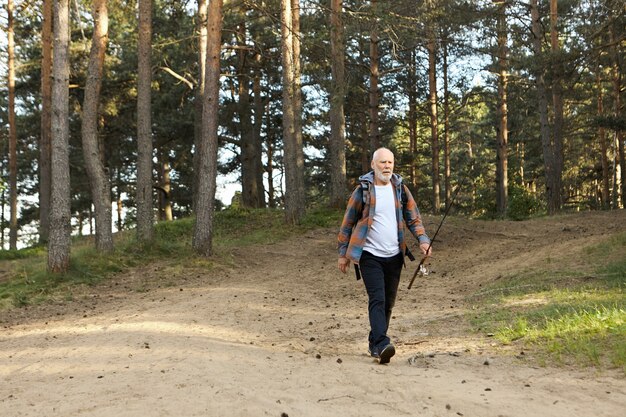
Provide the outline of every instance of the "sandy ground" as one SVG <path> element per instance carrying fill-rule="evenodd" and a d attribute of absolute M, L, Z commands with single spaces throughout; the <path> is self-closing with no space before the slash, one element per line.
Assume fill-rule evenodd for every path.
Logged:
<path fill-rule="evenodd" d="M 626 380 L 621 372 L 538 366 L 531 351 L 500 347 L 488 336 L 470 332 L 467 317 L 475 306 L 470 295 L 512 271 L 551 266 L 558 257 L 568 253 L 575 257 L 584 244 L 598 242 L 611 233 L 626 230 L 626 211 L 587 213 L 523 222 L 480 222 L 451 217 L 441 230 L 431 267 L 434 272 L 407 290 L 407 283 L 417 263 L 407 264 L 389 332 L 399 351 L 389 365 L 379 365 L 366 355 L 368 327 L 365 292 L 362 283 L 336 269 L 335 230 L 315 230 L 298 239 L 232 253 L 233 265 L 207 271 L 181 272 L 155 265 L 117 278 L 74 299 L 0 313 L 0 416 L 355 416 L 622 416 L 626 415 Z M 440 219 L 428 217 L 426 223 L 431 235 Z"/>

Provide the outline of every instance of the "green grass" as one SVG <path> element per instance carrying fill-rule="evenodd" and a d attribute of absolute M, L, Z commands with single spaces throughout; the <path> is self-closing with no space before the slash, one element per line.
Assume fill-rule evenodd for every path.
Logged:
<path fill-rule="evenodd" d="M 248 210 L 236 209 L 217 212 L 214 219 L 213 246 L 215 254 L 210 260 L 197 256 L 192 249 L 193 219 L 187 218 L 169 222 L 161 222 L 155 225 L 155 238 L 150 244 L 138 244 L 133 231 L 118 233 L 115 238 L 115 250 L 109 254 L 98 253 L 93 244 L 93 238 L 74 238 L 72 243 L 70 267 L 66 274 L 49 274 L 46 270 L 46 247 L 29 248 L 16 251 L 0 251 L 0 264 L 5 273 L 0 279 L 0 309 L 36 304 L 51 299 L 72 299 L 74 289 L 78 286 L 93 286 L 116 274 L 121 274 L 139 267 L 157 265 L 168 272 L 161 275 L 184 275 L 185 269 L 197 267 L 207 270 L 221 264 L 228 264 L 230 250 L 258 244 L 271 244 L 314 228 L 338 226 L 342 213 L 336 210 L 318 209 L 309 210 L 299 226 L 285 225 L 283 212 L 279 210 L 263 209 Z M 175 285 L 170 280 L 162 285 Z"/>
<path fill-rule="evenodd" d="M 541 358 L 546 362 L 621 369 L 626 373 L 626 233 L 608 237 L 603 243 L 585 248 L 584 255 L 588 271 L 563 270 L 556 273 L 552 271 L 528 270 L 506 277 L 503 282 L 483 290 L 469 299 L 477 305 L 483 305 L 470 320 L 478 331 L 492 334 L 504 344 L 520 344 L 536 350 Z M 561 259 L 558 264 L 567 265 L 567 259 Z"/>

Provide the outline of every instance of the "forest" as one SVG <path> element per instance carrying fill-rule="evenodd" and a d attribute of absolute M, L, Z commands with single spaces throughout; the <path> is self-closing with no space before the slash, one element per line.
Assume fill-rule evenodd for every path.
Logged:
<path fill-rule="evenodd" d="M 286 223 L 297 224 L 311 206 L 342 209 L 359 175 L 368 171 L 372 151 L 383 145 L 394 151 L 397 171 L 412 191 L 422 212 L 437 214 L 452 206 L 456 213 L 474 217 L 518 219 L 573 211 L 623 209 L 626 186 L 623 85 L 626 38 L 626 1 L 622 0 L 421 0 L 370 0 L 211 0 L 185 1 L 157 0 L 8 0 L 0 23 L 3 27 L 0 106 L 2 191 L 2 249 L 48 244 L 48 270 L 55 272 L 67 270 L 72 235 L 91 234 L 99 251 L 113 249 L 113 231 L 136 229 L 138 241 L 150 241 L 154 222 L 194 216 L 193 248 L 201 255 L 212 255 L 213 212 L 228 209 L 283 209 Z M 218 186 L 238 189 L 231 201 L 217 199 Z"/>

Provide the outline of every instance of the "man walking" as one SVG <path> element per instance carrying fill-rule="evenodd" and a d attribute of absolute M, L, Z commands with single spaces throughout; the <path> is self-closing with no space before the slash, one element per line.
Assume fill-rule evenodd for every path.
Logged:
<path fill-rule="evenodd" d="M 419 242 L 422 255 L 431 256 L 430 240 L 426 234 L 415 201 L 399 175 L 393 173 L 394 165 L 394 155 L 388 148 L 379 148 L 374 152 L 371 164 L 372 171 L 359 177 L 360 184 L 353 192 L 349 200 L 338 236 L 338 266 L 342 273 L 346 273 L 350 264 L 354 262 L 358 280 L 362 276 L 368 295 L 368 313 L 370 325 L 369 340 L 369 354 L 383 364 L 387 364 L 395 353 L 395 348 L 387 335 L 391 314 L 395 301 L 405 254 L 412 257 L 406 247 L 404 223 Z"/>

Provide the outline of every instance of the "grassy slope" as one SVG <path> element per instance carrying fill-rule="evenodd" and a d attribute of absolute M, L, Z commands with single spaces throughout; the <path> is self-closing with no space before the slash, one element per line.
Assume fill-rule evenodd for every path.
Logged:
<path fill-rule="evenodd" d="M 557 275 L 552 271 L 515 271 L 503 280 L 507 285 L 496 284 L 468 297 L 472 303 L 482 306 L 480 313 L 470 318 L 476 328 L 492 334 L 503 343 L 532 348 L 540 353 L 540 360 L 546 362 L 605 368 L 620 368 L 626 373 L 626 233 L 609 236 L 602 243 L 587 247 L 584 252 L 586 271 L 572 265 L 572 256 L 566 253 L 557 261 L 560 268 Z"/>
<path fill-rule="evenodd" d="M 65 275 L 54 275 L 46 273 L 46 249 L 42 247 L 0 252 L 0 270 L 5 272 L 0 277 L 0 310 L 8 308 L 40 303 L 53 298 L 71 298 L 71 288 L 80 285 L 95 285 L 110 276 L 157 263 L 168 263 L 180 268 L 189 267 L 209 268 L 229 262 L 227 252 L 232 248 L 274 242 L 316 227 L 336 226 L 339 222 L 341 214 L 335 211 L 319 210 L 308 213 L 301 226 L 285 226 L 282 212 L 274 210 L 228 210 L 217 213 L 214 222 L 214 236 L 213 243 L 215 255 L 209 260 L 195 256 L 191 246 L 193 219 L 157 223 L 154 243 L 147 245 L 138 244 L 131 230 L 116 235 L 116 250 L 110 254 L 100 254 L 94 249 L 92 238 L 77 238 L 73 241 L 70 270 Z"/>

